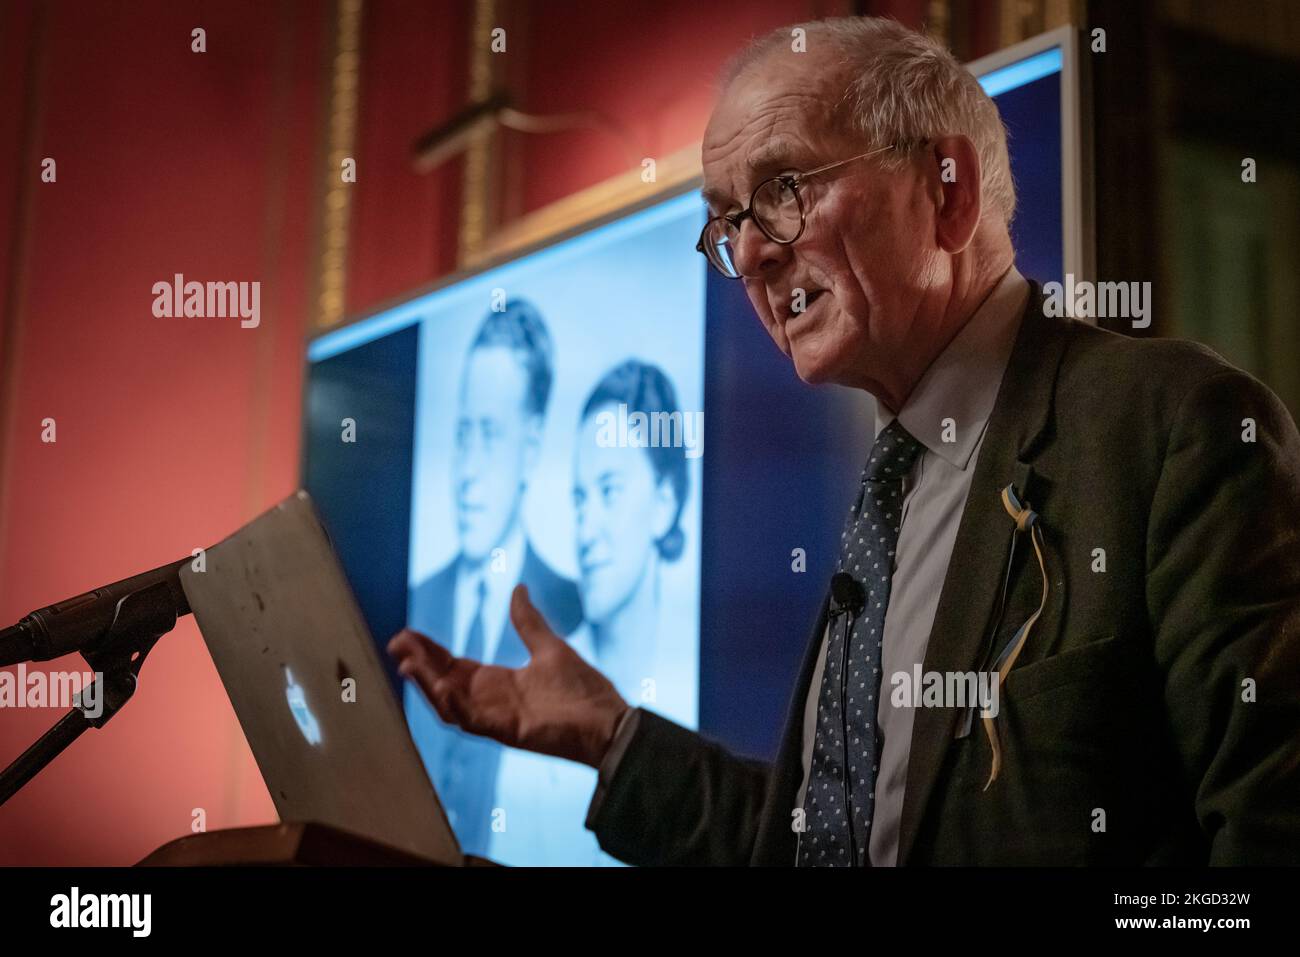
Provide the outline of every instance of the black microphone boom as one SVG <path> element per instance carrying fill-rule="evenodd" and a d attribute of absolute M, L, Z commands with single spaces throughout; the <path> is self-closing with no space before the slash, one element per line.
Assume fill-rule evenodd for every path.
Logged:
<path fill-rule="evenodd" d="M 180 568 L 193 559 L 188 557 L 40 609 L 26 616 L 14 626 L 0 630 L 0 666 L 29 661 L 47 661 L 70 653 L 91 650 L 107 635 L 117 616 L 119 603 L 126 597 L 161 583 L 166 584 L 177 618 L 191 612 L 179 578 Z"/>

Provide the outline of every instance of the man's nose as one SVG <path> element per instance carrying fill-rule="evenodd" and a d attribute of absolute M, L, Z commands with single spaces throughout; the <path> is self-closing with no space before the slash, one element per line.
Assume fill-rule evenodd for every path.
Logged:
<path fill-rule="evenodd" d="M 790 247 L 771 240 L 757 225 L 751 215 L 741 224 L 738 235 L 733 245 L 736 268 L 741 277 L 759 278 L 765 271 L 784 262 L 790 254 Z"/>
<path fill-rule="evenodd" d="M 600 509 L 588 503 L 581 510 L 575 522 L 575 537 L 580 554 L 590 550 L 603 535 L 605 524 L 604 518 Z"/>
<path fill-rule="evenodd" d="M 475 444 L 462 450 L 456 462 L 456 475 L 460 485 L 464 487 L 476 482 L 482 472 L 481 455 Z"/>

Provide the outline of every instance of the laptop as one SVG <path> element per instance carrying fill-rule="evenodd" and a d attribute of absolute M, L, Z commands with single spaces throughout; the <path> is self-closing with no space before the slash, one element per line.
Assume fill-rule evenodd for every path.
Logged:
<path fill-rule="evenodd" d="M 185 565 L 180 576 L 184 591 L 282 821 L 320 822 L 450 866 L 466 862 L 410 734 L 373 640 L 308 493 L 301 490 L 206 552 L 204 571 Z"/>

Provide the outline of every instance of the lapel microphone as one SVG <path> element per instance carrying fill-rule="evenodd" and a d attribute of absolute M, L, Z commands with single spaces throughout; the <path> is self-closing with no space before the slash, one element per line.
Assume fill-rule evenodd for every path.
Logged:
<path fill-rule="evenodd" d="M 864 590 L 862 585 L 849 574 L 842 572 L 838 572 L 831 578 L 831 589 L 833 602 L 832 617 L 847 612 L 852 616 L 856 616 L 865 606 Z"/>

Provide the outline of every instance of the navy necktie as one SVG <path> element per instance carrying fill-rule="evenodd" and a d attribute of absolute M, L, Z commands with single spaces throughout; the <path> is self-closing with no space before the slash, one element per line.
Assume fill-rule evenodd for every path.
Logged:
<path fill-rule="evenodd" d="M 854 618 L 847 612 L 830 619 L 826 658 L 817 706 L 817 724 L 811 767 L 804 802 L 804 831 L 799 837 L 798 866 L 865 866 L 868 861 L 869 831 L 873 814 L 875 785 L 882 741 L 877 720 L 881 674 L 882 640 L 903 499 L 902 483 L 923 447 L 896 418 L 877 436 L 864 471 L 859 495 L 844 529 L 838 570 L 852 576 L 861 586 L 866 605 Z"/>

